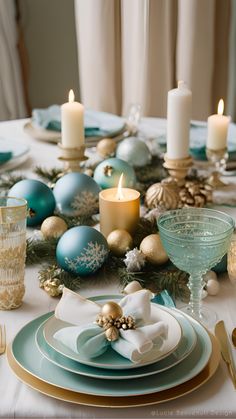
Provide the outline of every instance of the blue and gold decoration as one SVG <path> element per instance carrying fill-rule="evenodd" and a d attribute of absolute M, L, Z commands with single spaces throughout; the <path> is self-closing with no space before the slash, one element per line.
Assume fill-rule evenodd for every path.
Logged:
<path fill-rule="evenodd" d="M 127 162 L 132 166 L 137 167 L 141 167 L 145 166 L 151 162 L 151 154 L 148 147 L 145 143 L 145 142 L 141 140 L 136 137 L 128 137 L 118 144 L 116 152 L 116 156 L 117 158 L 125 160 Z"/>
<path fill-rule="evenodd" d="M 61 268 L 71 273 L 82 276 L 86 276 L 95 273 L 103 264 L 109 252 L 107 241 L 101 233 L 92 227 L 84 226 L 80 226 L 72 228 L 63 234 L 57 245 L 56 252 L 57 261 Z"/>
<path fill-rule="evenodd" d="M 41 181 L 33 179 L 27 179 L 17 182 L 9 191 L 8 196 L 13 196 L 17 198 L 23 198 L 27 201 L 28 205 L 28 210 L 29 214 L 27 218 L 27 226 L 35 226 L 41 224 L 43 220 L 49 216 L 53 215 L 55 208 L 55 199 L 53 193 L 49 187 Z"/>
<path fill-rule="evenodd" d="M 122 186 L 130 188 L 134 187 L 136 181 L 136 177 L 135 172 L 131 165 L 125 161 L 121 159 L 117 158 L 109 158 L 100 163 L 96 168 L 94 172 L 94 179 L 102 189 L 106 189 L 118 186 L 119 178 L 123 172 L 123 179 Z"/>
<path fill-rule="evenodd" d="M 54 188 L 54 194 L 56 202 L 56 207 L 59 212 L 68 216 L 89 216 L 98 212 L 98 197 L 100 188 L 96 182 L 91 177 L 81 173 L 73 172 L 65 175 L 58 180 Z"/>

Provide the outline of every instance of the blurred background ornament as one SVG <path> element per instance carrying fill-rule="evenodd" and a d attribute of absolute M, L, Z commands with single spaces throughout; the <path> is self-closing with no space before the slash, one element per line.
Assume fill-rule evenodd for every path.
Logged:
<path fill-rule="evenodd" d="M 115 155 L 115 151 L 117 146 L 116 142 L 111 138 L 103 138 L 103 139 L 99 141 L 96 147 L 96 150 L 99 155 L 104 158 L 106 158 L 111 157 Z"/>
<path fill-rule="evenodd" d="M 151 159 L 151 154 L 148 147 L 145 143 L 145 142 L 141 140 L 136 137 L 128 137 L 118 144 L 116 152 L 116 157 L 126 161 L 132 166 L 137 167 L 142 167 L 150 163 Z"/>
<path fill-rule="evenodd" d="M 100 163 L 96 168 L 94 172 L 94 179 L 101 188 L 104 189 L 115 187 L 117 187 L 121 175 L 123 172 L 123 181 L 122 186 L 130 188 L 134 187 L 136 181 L 136 177 L 134 169 L 126 161 L 116 158 L 109 158 Z"/>
<path fill-rule="evenodd" d="M 24 198 L 27 202 L 28 209 L 27 226 L 33 226 L 38 225 L 46 218 L 54 213 L 55 207 L 55 199 L 53 193 L 49 187 L 41 181 L 33 179 L 26 179 L 18 182 L 8 191 L 8 196 L 13 196 L 17 198 Z"/>
<path fill-rule="evenodd" d="M 91 177 L 81 173 L 74 172 L 66 174 L 57 181 L 53 191 L 55 197 L 56 203 L 56 207 L 58 212 L 69 216 L 87 216 L 92 215 L 98 212 L 98 196 L 100 188 L 96 182 Z"/>

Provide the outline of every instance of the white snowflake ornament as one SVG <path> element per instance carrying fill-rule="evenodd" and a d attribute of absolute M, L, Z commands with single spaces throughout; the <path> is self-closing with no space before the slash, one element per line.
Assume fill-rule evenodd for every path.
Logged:
<path fill-rule="evenodd" d="M 127 271 L 132 272 L 136 272 L 141 271 L 144 266 L 146 262 L 145 256 L 143 254 L 138 248 L 134 248 L 134 249 L 127 252 L 125 256 L 124 262 L 127 268 Z"/>

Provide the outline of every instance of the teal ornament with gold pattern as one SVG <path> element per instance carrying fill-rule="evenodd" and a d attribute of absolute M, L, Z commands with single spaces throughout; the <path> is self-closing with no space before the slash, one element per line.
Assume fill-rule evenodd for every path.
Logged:
<path fill-rule="evenodd" d="M 65 232 L 57 244 L 56 253 L 57 261 L 60 267 L 69 272 L 76 275 L 85 276 L 95 273 L 103 264 L 108 256 L 109 250 L 107 242 L 105 238 L 100 232 L 93 228 L 88 226 L 77 226 L 79 227 L 74 227 Z"/>
<path fill-rule="evenodd" d="M 9 190 L 8 195 L 14 197 L 19 198 L 23 198 L 27 201 L 28 209 L 27 226 L 35 226 L 41 224 L 43 220 L 52 215 L 53 215 L 55 208 L 55 199 L 52 191 L 47 185 L 42 182 L 38 180 L 32 179 L 26 179 L 18 182 Z"/>
<path fill-rule="evenodd" d="M 135 172 L 133 168 L 130 164 L 123 160 L 118 158 L 109 158 L 100 163 L 96 168 L 94 172 L 94 179 L 102 189 L 106 189 L 116 187 L 118 186 L 119 178 L 123 172 L 123 178 L 122 187 L 133 188 L 136 182 L 136 177 Z"/>

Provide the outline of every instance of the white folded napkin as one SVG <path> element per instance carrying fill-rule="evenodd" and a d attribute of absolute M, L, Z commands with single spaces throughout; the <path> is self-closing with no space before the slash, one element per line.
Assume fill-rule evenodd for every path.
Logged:
<path fill-rule="evenodd" d="M 55 314 L 56 318 L 70 323 L 77 326 L 62 328 L 54 334 L 54 338 L 58 340 L 75 352 L 79 353 L 82 357 L 91 358 L 97 357 L 105 352 L 109 345 L 122 356 L 128 358 L 133 362 L 137 362 L 141 361 L 143 356 L 147 354 L 155 345 L 159 350 L 167 336 L 167 325 L 162 321 L 151 323 L 151 305 L 150 300 L 153 296 L 151 292 L 143 289 L 134 293 L 128 295 L 121 299 L 119 304 L 122 308 L 124 316 L 132 316 L 135 320 L 136 328 L 127 330 L 119 329 L 119 336 L 116 341 L 110 342 L 107 340 L 104 329 L 95 323 L 97 315 L 101 312 L 102 305 L 86 299 L 64 287 L 62 298 L 56 307 Z"/>

